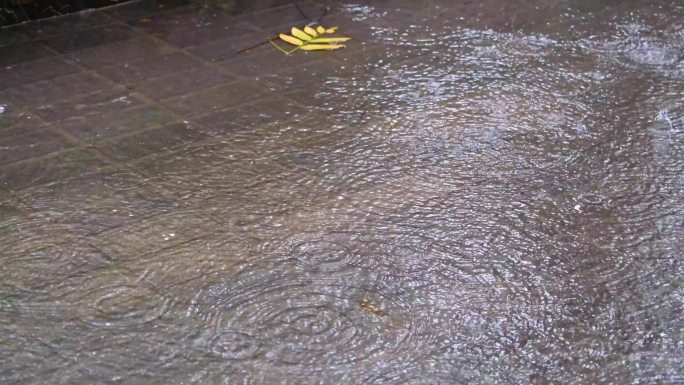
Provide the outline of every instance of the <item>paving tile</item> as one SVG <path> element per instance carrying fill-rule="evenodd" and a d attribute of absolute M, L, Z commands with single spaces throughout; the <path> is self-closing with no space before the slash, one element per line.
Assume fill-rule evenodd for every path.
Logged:
<path fill-rule="evenodd" d="M 200 28 L 175 29 L 164 35 L 159 35 L 160 38 L 176 46 L 189 48 L 188 47 L 204 44 L 215 41 L 225 36 L 238 36 L 245 34 L 254 33 L 249 29 L 235 24 L 235 22 L 230 21 L 231 24 L 213 24 L 204 26 Z"/>
<path fill-rule="evenodd" d="M 145 18 L 131 20 L 129 24 L 176 46 L 184 47 L 201 44 L 220 39 L 224 36 L 234 36 L 249 31 L 249 26 L 238 23 L 233 17 L 219 9 L 199 8 L 191 6 L 160 14 L 155 14 Z"/>
<path fill-rule="evenodd" d="M 197 174 L 185 176 L 182 185 L 174 184 L 172 180 L 160 180 L 156 182 L 166 190 L 175 192 L 186 206 L 191 207 L 199 206 L 209 208 L 212 213 L 219 212 L 238 211 L 243 202 L 236 202 L 229 198 L 253 194 L 257 191 L 269 191 L 271 186 L 278 184 L 291 175 L 287 166 L 280 163 L 275 159 L 256 154 L 252 156 L 222 164 L 209 166 Z M 268 198 L 261 201 L 266 205 Z M 224 149 L 227 153 L 229 148 Z"/>
<path fill-rule="evenodd" d="M 205 114 L 213 111 L 217 111 L 241 104 L 268 94 L 269 90 L 265 84 L 251 80 L 240 80 L 213 88 L 209 88 L 192 94 L 184 95 L 164 100 L 163 103 L 183 115 L 188 116 L 200 114 Z"/>
<path fill-rule="evenodd" d="M 47 104 L 39 105 L 31 110 L 43 119 L 50 122 L 60 122 L 71 119 L 83 119 L 90 117 L 104 115 L 114 116 L 115 113 L 141 106 L 145 104 L 141 99 L 131 94 L 131 91 L 122 86 L 118 87 L 108 88 L 91 93 L 78 95 L 66 100 L 60 100 Z"/>
<path fill-rule="evenodd" d="M 55 56 L 51 56 L 31 61 L 17 63 L 0 68 L 0 90 L 42 80 L 61 76 L 80 71 L 78 66 L 72 64 L 60 57 Z"/>
<path fill-rule="evenodd" d="M 242 50 L 253 47 L 261 47 L 265 44 L 269 44 L 266 39 L 268 37 L 266 33 L 262 32 L 253 32 L 249 31 L 238 34 L 239 38 L 232 36 L 204 44 L 188 47 L 187 50 L 193 54 L 198 56 L 205 60 L 212 62 L 216 62 L 223 61 L 243 56 L 248 56 L 252 51 L 247 52 Z"/>
<path fill-rule="evenodd" d="M 97 70 L 98 73 L 120 84 L 130 84 L 137 83 L 143 80 L 170 74 L 193 67 L 201 66 L 201 62 L 182 52 L 174 52 L 150 57 L 129 62 L 123 61 L 116 65 L 103 68 Z"/>
<path fill-rule="evenodd" d="M 308 112 L 308 109 L 293 99 L 288 94 L 260 100 L 253 104 L 214 112 L 193 118 L 201 124 L 213 135 L 223 136 L 228 139 L 235 134 L 250 132 L 259 126 L 286 120 L 296 118 Z"/>
<path fill-rule="evenodd" d="M 288 26 L 303 26 L 313 21 L 322 15 L 325 7 L 311 2 L 302 1 L 297 3 L 303 12 L 304 11 L 307 17 L 300 12 L 294 4 L 289 4 L 281 7 L 264 10 L 246 14 L 239 16 L 239 19 L 264 29 L 270 32 L 280 31 L 277 27 Z"/>
<path fill-rule="evenodd" d="M 155 100 L 160 100 L 182 94 L 186 94 L 219 84 L 231 81 L 235 77 L 219 69 L 209 66 L 202 66 L 200 67 L 194 67 L 188 70 L 178 72 L 170 75 L 162 76 L 132 84 L 131 88 Z"/>
<path fill-rule="evenodd" d="M 2 99 L 2 96 L 0 96 L 0 117 L 0 135 L 7 130 L 22 123 L 29 124 L 34 117 L 24 111 L 22 111 L 20 106 L 7 100 Z"/>
<path fill-rule="evenodd" d="M 288 90 L 292 90 L 298 88 L 309 88 L 309 92 L 312 94 L 316 91 L 316 86 L 323 85 L 331 79 L 339 78 L 351 74 L 351 69 L 338 61 L 325 57 L 319 60 L 310 61 L 299 65 L 285 68 L 277 72 L 267 73 L 260 75 L 260 78 L 279 89 Z M 321 58 L 319 56 L 314 58 Z"/>
<path fill-rule="evenodd" d="M 22 62 L 35 60 L 43 57 L 55 55 L 54 53 L 46 47 L 30 42 L 3 46 L 0 47 L 0 67 L 5 67 Z"/>
<path fill-rule="evenodd" d="M 206 7 L 202 7 L 195 4 L 185 5 L 174 9 L 162 12 L 153 12 L 148 14 L 143 18 L 133 18 L 127 21 L 127 24 L 153 34 L 158 33 L 164 33 L 178 28 L 182 29 L 200 27 L 204 25 L 208 25 L 231 22 L 235 18 L 218 8 Z"/>
<path fill-rule="evenodd" d="M 197 14 L 197 8 L 191 5 L 178 8 L 170 11 L 162 12 L 154 12 L 130 18 L 126 20 L 126 24 L 144 33 L 155 36 L 156 38 L 171 33 L 175 29 L 185 29 L 190 28 L 191 23 L 182 19 L 190 19 Z"/>
<path fill-rule="evenodd" d="M 345 12 L 331 11 L 321 20 L 321 24 L 327 27 L 335 26 L 339 27 L 338 31 L 336 35 L 351 37 L 352 39 L 348 44 L 349 48 L 353 48 L 356 42 L 365 42 L 374 40 L 374 34 L 375 26 L 361 21 L 354 17 L 354 15 Z M 344 54 L 347 49 L 337 52 L 340 54 Z"/>
<path fill-rule="evenodd" d="M 90 29 L 112 23 L 114 20 L 101 12 L 78 12 L 52 18 L 46 18 L 32 21 L 19 27 L 21 31 L 33 39 L 39 39 Z"/>
<path fill-rule="evenodd" d="M 4 130 L 0 129 L 0 166 L 10 163 L 61 150 L 69 146 L 64 137 L 46 128 L 45 126 L 21 124 L 10 129 Z"/>
<path fill-rule="evenodd" d="M 100 148 L 102 152 L 112 159 L 122 162 L 126 162 L 155 153 L 186 146 L 200 141 L 207 138 L 207 134 L 202 131 L 188 122 L 176 122 L 162 127 L 142 131 L 129 135 L 97 143 L 96 147 Z"/>
<path fill-rule="evenodd" d="M 133 1 L 127 2 L 115 7 L 110 7 L 99 11 L 110 17 L 121 20 L 128 20 L 158 13 L 165 13 L 170 10 L 185 6 L 186 6 L 192 2 L 189 0 L 144 0 L 140 1 Z"/>
<path fill-rule="evenodd" d="M 127 109 L 119 110 L 111 110 L 101 115 L 81 116 L 76 116 L 67 119 L 55 124 L 56 126 L 74 136 L 84 142 L 89 143 L 111 137 L 127 133 L 131 133 L 151 127 L 168 123 L 176 119 L 169 111 L 156 106 L 142 105 Z"/>
<path fill-rule="evenodd" d="M 92 152 L 84 149 L 75 149 L 61 152 L 42 157 L 30 159 L 5 166 L 0 166 L 0 187 L 10 191 L 15 191 L 76 177 L 93 172 L 103 167 L 104 163 Z"/>
<path fill-rule="evenodd" d="M 85 94 L 110 87 L 110 83 L 92 74 L 84 72 L 79 72 L 36 82 L 21 84 L 3 91 L 14 101 L 28 106 L 39 106 L 43 104 L 48 104 L 71 98 L 81 94 Z"/>
<path fill-rule="evenodd" d="M 86 67 L 95 69 L 108 66 L 140 60 L 148 57 L 166 54 L 175 49 L 170 46 L 159 42 L 147 36 L 136 34 L 134 38 L 101 45 L 95 47 L 74 52 L 65 55 L 66 58 Z"/>
<path fill-rule="evenodd" d="M 262 47 L 257 51 L 246 52 L 234 59 L 219 63 L 220 65 L 234 73 L 244 76 L 262 76 L 271 74 L 285 70 L 285 69 L 297 67 L 305 63 L 325 57 L 326 52 L 303 52 L 296 54 L 286 55 L 276 49 L 269 44 Z"/>
<path fill-rule="evenodd" d="M 0 47 L 2 47 L 24 43 L 32 41 L 29 37 L 21 31 L 21 25 L 14 25 L 7 27 L 3 27 L 2 33 L 0 33 Z"/>
<path fill-rule="evenodd" d="M 163 214 L 147 218 L 110 230 L 105 231 L 90 238 L 91 243 L 116 261 L 125 261 L 143 258 L 148 254 L 166 248 L 172 247 L 210 234 L 216 231 L 216 225 L 211 219 L 210 212 L 204 211 L 200 208 L 192 209 L 179 209 Z"/>
<path fill-rule="evenodd" d="M 66 242 L 61 239 L 61 243 L 43 244 L 43 242 L 28 242 L 4 255 L 13 257 L 0 260 L 5 268 L 0 276 L 2 293 L 10 293 L 20 298 L 27 293 L 31 293 L 33 302 L 38 298 L 45 298 L 50 305 L 38 305 L 43 321 L 49 323 L 53 323 L 49 318 L 53 314 L 50 306 L 58 307 L 54 301 L 49 301 L 50 295 L 63 288 L 67 288 L 71 279 L 78 276 L 82 280 L 84 276 L 111 264 L 107 256 L 83 240 L 71 240 Z M 49 326 L 46 327 L 41 330 L 49 330 Z M 36 308 L 28 311 L 36 312 Z"/>
<path fill-rule="evenodd" d="M 171 295 L 175 298 L 181 298 L 187 295 L 188 282 L 203 282 L 224 278 L 226 274 L 236 268 L 236 265 L 243 263 L 255 256 L 249 254 L 246 245 L 247 235 L 231 227 L 224 226 L 224 231 L 182 244 L 170 247 L 164 250 L 149 254 L 143 259 L 139 260 L 131 259 L 121 265 L 134 271 L 149 271 L 146 280 L 156 287 Z M 185 290 L 185 294 L 181 294 L 181 290 Z"/>
<path fill-rule="evenodd" d="M 222 2 L 216 5 L 230 14 L 238 16 L 247 13 L 272 8 L 284 6 L 296 2 L 296 0 L 252 0 L 248 1 L 240 1 Z"/>
<path fill-rule="evenodd" d="M 173 199 L 148 183 L 144 177 L 129 170 L 117 169 L 107 169 L 82 177 L 58 182 L 52 185 L 38 188 L 18 197 L 34 219 L 52 223 L 59 223 L 67 226 L 79 235 L 88 235 L 136 221 L 146 217 L 170 211 L 176 204 Z"/>
<path fill-rule="evenodd" d="M 135 33 L 131 28 L 123 25 L 114 24 L 61 35 L 47 37 L 40 42 L 62 53 L 69 53 L 84 49 L 129 39 L 133 37 Z"/>
<path fill-rule="evenodd" d="M 3 193 L 0 189 L 0 230 L 7 227 L 10 223 L 18 219 L 20 220 L 25 215 L 21 208 L 19 208 L 17 204 L 5 201 L 2 197 L 3 197 Z M 5 192 L 4 194 L 9 194 Z"/>
<path fill-rule="evenodd" d="M 333 143 L 340 139 L 335 135 L 339 132 L 350 132 L 347 126 L 339 121 L 332 115 L 324 112 L 314 111 L 293 119 L 278 121 L 256 127 L 252 130 L 250 139 L 253 143 L 253 150 L 265 156 L 272 157 L 274 153 L 277 158 L 289 153 L 294 153 L 303 149 L 299 147 L 300 142 L 305 147 L 314 143 L 322 145 L 326 137 Z M 290 145 L 285 147 L 285 142 Z"/>
<path fill-rule="evenodd" d="M 193 177 L 199 175 L 208 168 L 215 165 L 225 164 L 240 158 L 240 151 L 226 151 L 226 142 L 219 142 L 204 143 L 190 146 L 179 151 L 148 157 L 132 163 L 131 166 L 157 183 L 161 185 L 176 184 L 176 189 L 184 187 L 179 182 Z"/>
<path fill-rule="evenodd" d="M 39 250 L 43 249 L 67 242 L 76 242 L 78 237 L 63 225 L 50 223 L 32 215 L 30 211 L 20 202 L 15 201 L 0 204 L 0 242 L 3 246 L 3 251 L 0 255 L 0 258 L 17 258 L 22 255 L 26 255 L 31 250 Z M 6 269 L 0 269 L 0 271 L 6 271 Z M 5 259 L 3 263 L 8 262 Z"/>

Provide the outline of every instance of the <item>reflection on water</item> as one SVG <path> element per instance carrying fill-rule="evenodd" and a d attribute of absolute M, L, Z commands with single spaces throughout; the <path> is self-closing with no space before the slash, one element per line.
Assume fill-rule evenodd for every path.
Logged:
<path fill-rule="evenodd" d="M 339 66 L 321 78 L 310 92 L 312 111 L 226 134 L 217 142 L 155 160 L 160 176 L 150 182 L 184 202 L 160 215 L 118 218 L 111 228 L 75 240 L 69 234 L 83 232 L 83 223 L 57 218 L 49 224 L 17 212 L 4 221 L 0 305 L 0 377 L 5 383 L 364 384 L 672 384 L 684 382 L 682 259 L 684 230 L 684 8 L 676 1 L 443 1 L 382 1 L 336 6 L 330 18 L 356 21 L 368 29 L 349 29 L 350 36 L 367 34 L 366 43 L 338 54 Z M 117 202 L 143 202 L 130 178 L 122 181 Z M 144 208 L 168 205 L 160 199 L 138 203 Z M 59 243 L 44 234 L 61 234 Z"/>

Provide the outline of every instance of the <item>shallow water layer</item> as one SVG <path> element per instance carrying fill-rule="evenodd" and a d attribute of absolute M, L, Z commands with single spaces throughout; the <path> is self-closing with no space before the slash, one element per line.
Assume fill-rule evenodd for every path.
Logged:
<path fill-rule="evenodd" d="M 362 4 L 334 2 L 323 20 L 355 38 L 346 50 L 289 69 L 253 74 L 279 94 L 209 114 L 197 113 L 214 99 L 161 99 L 180 122 L 176 130 L 203 126 L 205 136 L 151 156 L 139 143 L 159 142 L 169 131 L 134 139 L 131 145 L 94 140 L 97 155 L 90 159 L 76 146 L 51 161 L 81 170 L 102 161 L 95 172 L 57 181 L 33 173 L 30 188 L 6 179 L 0 191 L 0 263 L 0 383 L 13 384 L 684 384 L 684 289 L 684 7 L 678 1 L 441 1 L 373 1 Z M 141 93 L 154 100 L 142 87 L 134 94 L 108 98 L 92 108 L 113 110 L 94 125 L 123 131 Z M 39 103 L 36 114 L 49 121 L 51 110 L 75 109 L 70 121 L 85 119 L 89 104 L 76 100 Z M 229 68 L 237 73 L 268 57 L 254 56 Z M 163 114 L 143 109 L 141 115 L 162 119 Z M 149 75 L 129 81 L 134 89 Z M 260 18 L 245 15 L 243 22 L 257 23 Z"/>

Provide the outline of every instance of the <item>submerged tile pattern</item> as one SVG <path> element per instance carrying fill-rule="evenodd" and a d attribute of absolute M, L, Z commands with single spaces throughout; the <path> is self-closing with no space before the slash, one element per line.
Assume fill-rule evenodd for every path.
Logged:
<path fill-rule="evenodd" d="M 186 2 L 138 1 L 118 7 L 38 21 L 2 30 L 3 37 L 0 58 L 0 145 L 0 184 L 6 195 L 22 196 L 35 189 L 74 178 L 82 178 L 88 171 L 105 172 L 109 169 L 136 172 L 131 163 L 139 159 L 199 147 L 207 140 L 223 133 L 219 125 L 204 126 L 200 121 L 256 102 L 269 110 L 282 90 L 266 80 L 267 76 L 295 67 L 303 59 L 282 57 L 263 46 L 242 54 L 239 50 L 263 41 L 268 34 L 255 20 L 271 24 L 267 18 L 285 11 L 294 22 L 307 23 L 289 1 L 254 2 L 239 9 L 202 8 Z M 303 2 L 300 7 L 318 12 L 323 6 Z M 315 55 L 304 55 L 305 60 L 335 60 Z M 232 120 L 224 120 L 225 124 L 234 125 Z M 262 56 L 254 61 L 254 54 Z"/>

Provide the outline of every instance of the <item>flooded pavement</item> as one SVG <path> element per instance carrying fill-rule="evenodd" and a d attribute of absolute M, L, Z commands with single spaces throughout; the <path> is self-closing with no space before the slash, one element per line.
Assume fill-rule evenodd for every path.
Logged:
<path fill-rule="evenodd" d="M 684 384 L 684 279 L 684 5 L 678 1 L 549 0 L 332 2 L 322 22 L 353 38 L 344 51 L 301 53 L 286 57 L 267 44 L 239 54 L 275 32 L 309 23 L 295 7 L 284 2 L 254 2 L 248 9 L 226 3 L 217 7 L 145 2 L 0 30 L 0 339 L 0 384 Z M 299 8 L 315 19 L 323 5 L 301 2 Z"/>

